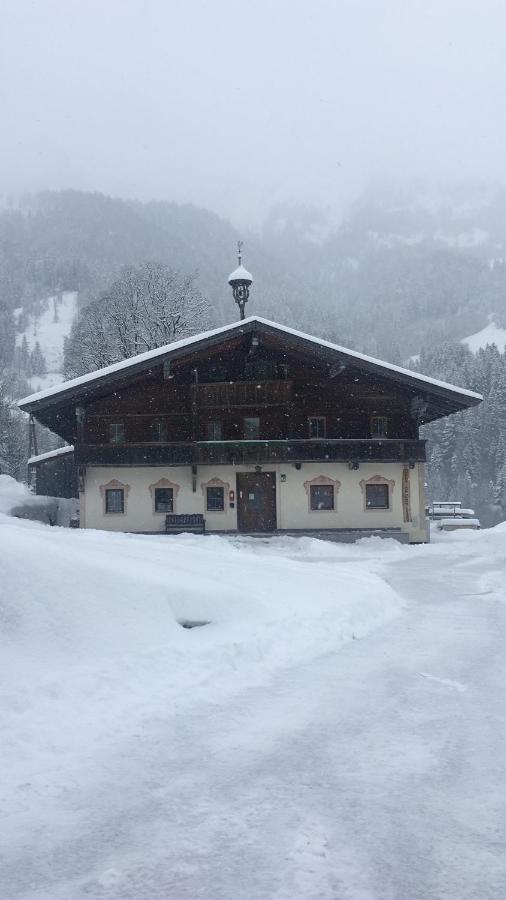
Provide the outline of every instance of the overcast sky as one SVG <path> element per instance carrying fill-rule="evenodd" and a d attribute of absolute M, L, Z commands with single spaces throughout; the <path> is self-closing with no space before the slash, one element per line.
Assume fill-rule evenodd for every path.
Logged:
<path fill-rule="evenodd" d="M 479 177 L 506 180 L 506 2 L 500 0 L 206 0 L 0 0 L 0 192 L 5 193 L 42 188 L 75 187 L 143 198 L 161 198 L 204 205 L 239 222 L 257 222 L 273 203 L 288 200 L 326 204 L 339 209 L 371 179 L 384 176 Z"/>

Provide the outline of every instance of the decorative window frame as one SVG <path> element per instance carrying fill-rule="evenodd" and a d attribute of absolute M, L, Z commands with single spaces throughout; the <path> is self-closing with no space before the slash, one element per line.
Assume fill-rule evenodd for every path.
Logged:
<path fill-rule="evenodd" d="M 204 499 L 204 505 L 206 513 L 219 515 L 223 515 L 228 512 L 229 496 L 230 484 L 217 477 L 213 477 L 209 481 L 200 483 Z M 223 510 L 208 510 L 207 505 L 207 488 L 218 487 L 223 488 L 224 494 L 224 506 Z"/>
<path fill-rule="evenodd" d="M 151 496 L 152 510 L 152 515 L 162 516 L 168 514 L 165 512 L 155 510 L 155 491 L 157 488 L 166 489 L 173 489 L 173 513 L 177 513 L 177 497 L 180 489 L 180 485 L 172 482 L 163 476 L 156 482 L 149 485 L 149 491 Z"/>
<path fill-rule="evenodd" d="M 308 510 L 309 514 L 332 514 L 337 512 L 338 508 L 338 496 L 341 485 L 340 481 L 336 479 L 332 479 L 327 476 L 320 475 L 304 482 L 304 487 L 307 496 Z M 334 505 L 333 509 L 328 509 L 316 510 L 311 508 L 311 492 L 310 488 L 314 486 L 332 486 L 334 489 Z"/>
<path fill-rule="evenodd" d="M 103 513 L 104 516 L 123 516 L 127 514 L 128 495 L 130 490 L 130 485 L 123 483 L 116 479 L 112 479 L 107 483 L 99 486 L 100 494 L 102 499 Z M 107 512 L 106 507 L 106 490 L 123 490 L 124 496 L 123 512 Z"/>
<path fill-rule="evenodd" d="M 392 511 L 393 507 L 393 491 L 396 483 L 394 479 L 388 479 L 380 475 L 374 475 L 367 479 L 362 479 L 359 483 L 363 497 L 363 503 L 364 511 L 370 513 L 382 513 Z M 388 507 L 367 507 L 366 488 L 367 485 L 379 485 L 379 484 L 388 486 Z"/>
<path fill-rule="evenodd" d="M 324 415 L 312 415 L 307 417 L 308 437 L 311 440 L 322 440 L 326 439 L 327 433 L 327 417 Z M 324 433 L 322 438 L 314 438 L 310 433 L 310 421 L 315 420 L 323 421 L 323 429 Z"/>

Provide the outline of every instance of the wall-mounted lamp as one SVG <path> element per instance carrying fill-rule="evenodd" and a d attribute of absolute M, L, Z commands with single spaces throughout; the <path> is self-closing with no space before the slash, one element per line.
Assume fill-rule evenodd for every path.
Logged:
<path fill-rule="evenodd" d="M 295 469 L 297 470 L 301 470 L 302 466 L 303 465 L 299 462 L 296 462 L 295 465 Z"/>
<path fill-rule="evenodd" d="M 351 470 L 358 470 L 359 468 L 359 462 L 357 461 L 350 461 L 348 464 L 348 468 Z"/>

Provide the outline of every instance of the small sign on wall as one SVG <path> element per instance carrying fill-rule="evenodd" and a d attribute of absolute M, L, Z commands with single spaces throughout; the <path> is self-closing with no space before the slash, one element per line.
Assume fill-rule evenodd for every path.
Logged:
<path fill-rule="evenodd" d="M 280 477 L 280 481 L 283 483 L 285 483 L 287 479 L 287 478 L 286 474 L 281 474 Z"/>

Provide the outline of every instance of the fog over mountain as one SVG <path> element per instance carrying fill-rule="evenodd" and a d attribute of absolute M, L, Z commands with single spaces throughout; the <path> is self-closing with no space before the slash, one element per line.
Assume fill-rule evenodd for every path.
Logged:
<path fill-rule="evenodd" d="M 311 203 L 328 209 L 335 219 L 372 179 L 390 177 L 401 181 L 417 176 L 452 180 L 471 177 L 503 180 L 505 151 L 503 37 L 506 25 L 506 8 L 500 0 L 444 0 L 315 0 L 257 0 L 237 5 L 229 0 L 173 0 L 88 2 L 3 0 L 0 39 L 0 122 L 0 191 L 5 197 L 30 190 L 76 188 L 135 198 L 190 202 L 232 218 L 240 228 L 263 220 L 273 204 L 289 202 Z"/>
<path fill-rule="evenodd" d="M 20 204 L 0 214 L 0 302 L 7 312 L 22 306 L 27 314 L 38 301 L 61 291 L 78 291 L 81 307 L 100 298 L 125 267 L 156 261 L 197 277 L 197 286 L 210 303 L 212 323 L 224 324 L 238 315 L 227 284 L 227 275 L 234 265 L 234 246 L 239 236 L 246 239 L 245 254 L 255 279 L 248 310 L 400 363 L 429 343 L 461 339 L 482 329 L 491 319 L 500 327 L 504 322 L 506 238 L 506 190 L 489 184 L 468 182 L 436 188 L 433 184 L 418 182 L 400 189 L 384 184 L 366 192 L 344 213 L 341 225 L 333 225 L 323 209 L 309 205 L 277 204 L 260 229 L 241 231 L 217 215 L 199 207 L 165 202 L 143 203 L 76 191 L 48 192 L 26 196 Z"/>

